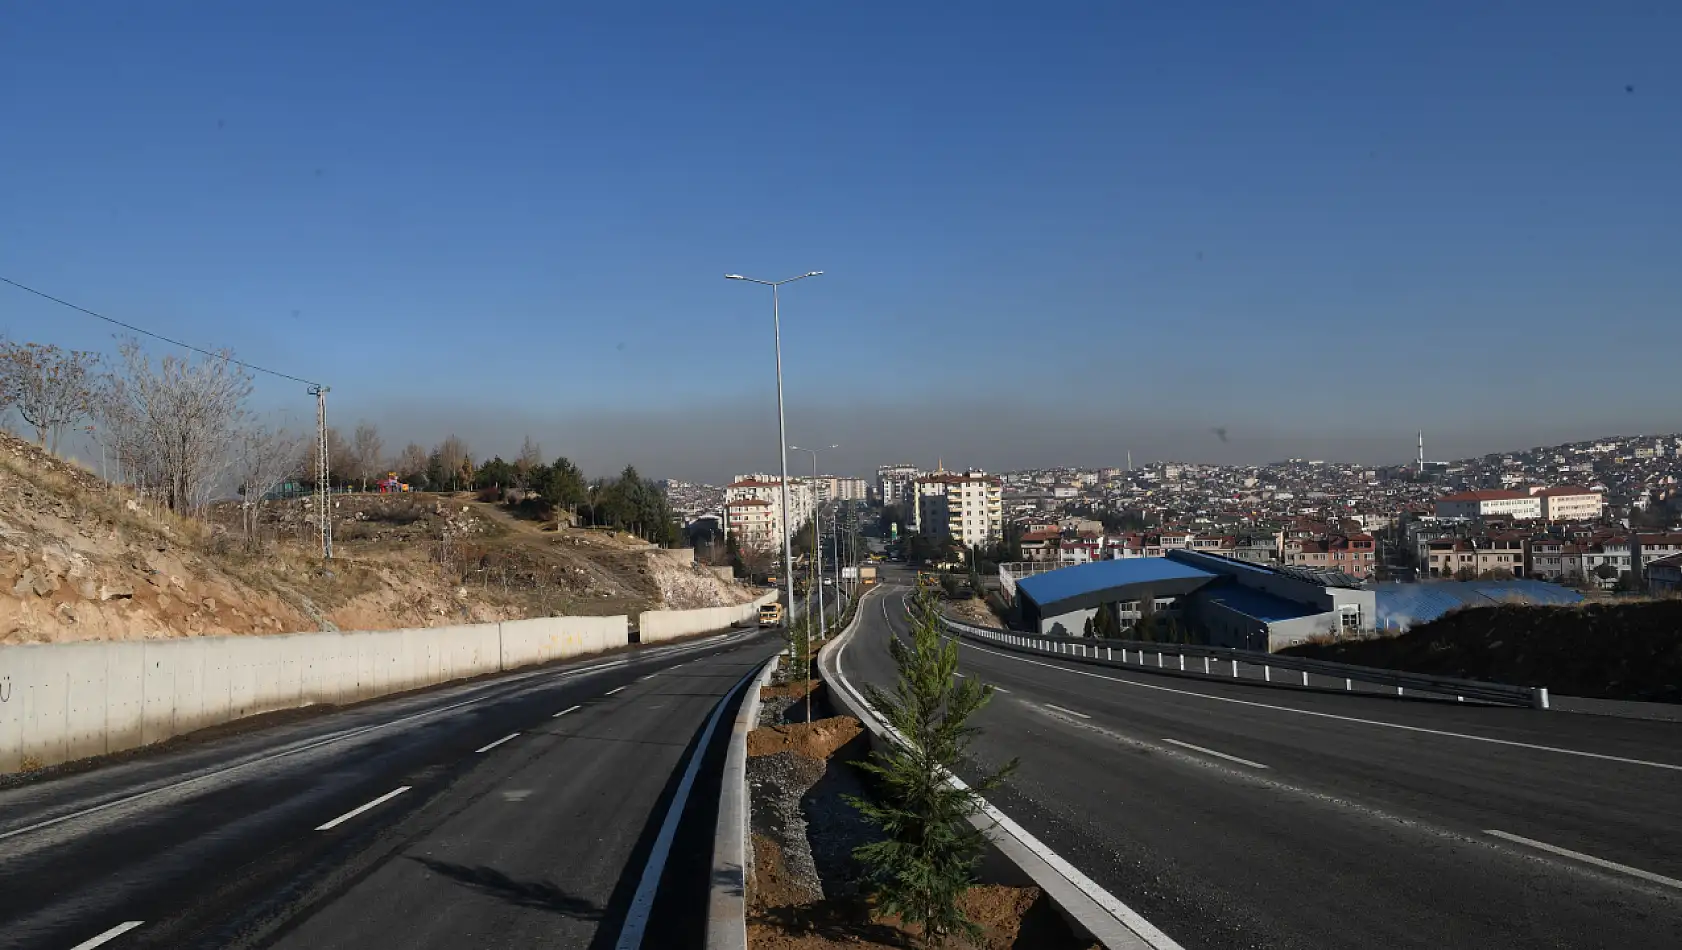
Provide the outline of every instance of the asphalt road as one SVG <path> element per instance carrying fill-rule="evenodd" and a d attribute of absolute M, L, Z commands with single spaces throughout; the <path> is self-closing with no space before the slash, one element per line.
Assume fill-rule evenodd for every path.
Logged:
<path fill-rule="evenodd" d="M 613 947 L 653 854 L 670 854 L 653 900 L 644 947 L 700 946 L 722 757 L 740 681 L 781 647 L 780 631 L 744 631 L 440 688 L 186 743 L 107 763 L 89 771 L 0 789 L 0 947 L 72 948 L 138 921 L 100 945 L 112 948 L 371 947 Z M 674 838 L 658 848 L 661 828 L 708 717 L 727 695 L 732 699 L 706 748 Z"/>
<path fill-rule="evenodd" d="M 1207 683 L 996 651 L 961 641 L 961 670 L 1002 688 L 979 718 L 974 760 L 960 774 L 1019 758 L 1019 773 L 991 798 L 994 804 L 1186 947 L 1673 948 L 1682 946 L 1682 725 L 1560 713 L 1282 690 L 1239 683 Z M 858 633 L 842 655 L 842 669 L 855 685 L 893 681 L 886 638 L 907 633 L 903 588 L 891 588 L 865 602 Z"/>

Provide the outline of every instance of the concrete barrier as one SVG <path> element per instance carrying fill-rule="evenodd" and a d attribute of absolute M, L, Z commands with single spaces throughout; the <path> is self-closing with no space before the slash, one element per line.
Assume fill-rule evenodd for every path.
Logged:
<path fill-rule="evenodd" d="M 757 618 L 759 607 L 776 599 L 776 592 L 771 592 L 745 604 L 731 606 L 680 610 L 645 611 L 639 615 L 638 624 L 640 642 L 649 643 L 695 634 L 726 629 Z"/>
<path fill-rule="evenodd" d="M 627 616 L 564 617 L 391 631 L 311 633 L 0 646 L 0 774 L 139 747 L 204 727 L 262 713 L 314 704 L 343 704 L 448 681 L 624 646 L 628 641 Z"/>

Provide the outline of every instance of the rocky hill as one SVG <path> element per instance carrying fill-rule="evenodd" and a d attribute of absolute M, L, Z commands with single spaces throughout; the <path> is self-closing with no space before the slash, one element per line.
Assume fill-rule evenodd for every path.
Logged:
<path fill-rule="evenodd" d="M 13 436 L 0 433 L 0 643 L 411 627 L 565 614 L 620 614 L 662 607 L 685 608 L 745 602 L 752 593 L 678 557 L 614 532 L 540 526 L 512 518 L 500 507 L 460 495 L 347 495 L 335 497 L 336 558 L 325 566 L 318 556 L 305 500 L 266 502 L 255 540 L 241 532 L 238 502 L 215 506 L 203 520 L 179 517 Z"/>
<path fill-rule="evenodd" d="M 1398 636 L 1291 648 L 1286 654 L 1433 675 L 1451 676 L 1530 686 L 1545 686 L 1557 694 L 1621 700 L 1682 702 L 1682 599 L 1627 603 L 1598 603 L 1568 607 L 1505 605 L 1459 610 Z"/>

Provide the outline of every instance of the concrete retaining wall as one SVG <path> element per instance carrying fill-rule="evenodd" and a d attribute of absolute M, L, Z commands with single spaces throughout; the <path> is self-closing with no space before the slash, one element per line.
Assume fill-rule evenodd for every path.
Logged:
<path fill-rule="evenodd" d="M 0 646 L 0 773 L 134 748 L 207 726 L 267 712 L 313 704 L 342 704 L 462 678 L 624 646 L 628 641 L 626 616 L 564 617 L 432 628 L 366 632 L 237 636 L 13 646 Z"/>
<path fill-rule="evenodd" d="M 638 621 L 640 641 L 644 643 L 655 642 L 688 635 L 726 629 L 736 624 L 756 620 L 760 606 L 774 601 L 778 594 L 771 592 L 746 604 L 724 607 L 703 608 L 690 610 L 646 611 L 639 615 Z"/>

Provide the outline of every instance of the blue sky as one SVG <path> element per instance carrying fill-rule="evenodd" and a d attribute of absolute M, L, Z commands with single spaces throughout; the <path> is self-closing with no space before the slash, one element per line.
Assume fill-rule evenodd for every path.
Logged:
<path fill-rule="evenodd" d="M 1000 468 L 1167 457 L 1248 462 L 1298 455 L 1389 461 L 1408 457 L 1419 426 L 1443 456 L 1609 433 L 1676 429 L 1676 324 L 1682 293 L 1682 8 L 1673 3 L 1514 3 L 1227 5 L 1059 4 L 496 4 L 24 4 L 0 34 L 0 273 L 121 318 L 333 385 L 336 418 L 381 421 L 389 442 L 461 433 L 482 452 L 512 452 L 525 431 L 601 474 L 630 461 L 656 474 L 713 478 L 773 464 L 768 294 L 719 276 L 827 272 L 786 292 L 784 341 L 792 441 L 843 442 L 832 468 L 855 471 L 898 459 Z M 108 327 L 0 287 L 0 328 L 15 337 L 109 350 Z M 262 399 L 310 413 L 293 386 L 264 381 Z"/>

